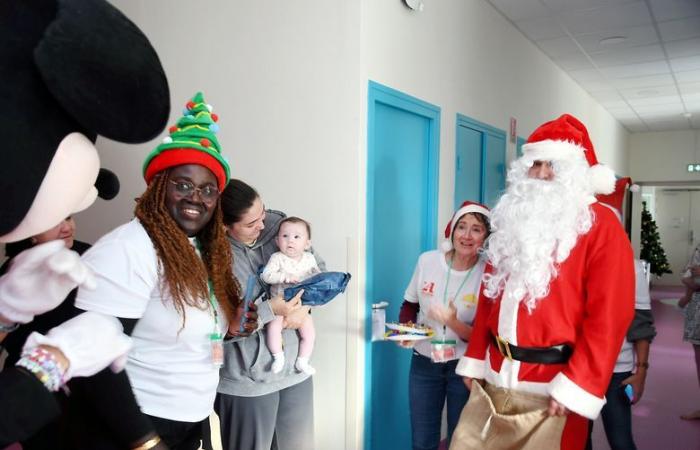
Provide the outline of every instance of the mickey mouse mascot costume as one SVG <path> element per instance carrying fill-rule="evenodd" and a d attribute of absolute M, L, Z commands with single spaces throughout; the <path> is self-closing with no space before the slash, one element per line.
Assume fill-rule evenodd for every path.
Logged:
<path fill-rule="evenodd" d="M 120 142 L 137 143 L 151 140 L 164 128 L 170 111 L 168 83 L 157 54 L 143 33 L 120 12 L 104 0 L 4 0 L 0 5 L 0 131 L 3 141 L 0 168 L 0 242 L 6 243 L 21 240 L 51 228 L 68 216 L 88 207 L 96 198 L 95 182 L 107 181 L 114 191 L 116 179 L 110 172 L 102 170 L 94 143 L 98 135 Z M 130 344 L 118 320 L 91 312 L 81 314 L 44 334 L 30 334 L 18 365 L 0 372 L 0 447 L 29 437 L 61 412 L 53 393 L 71 377 L 90 376 L 116 361 L 123 360 Z M 77 286 L 90 287 L 95 281 L 76 253 L 66 249 L 61 240 L 34 247 L 17 256 L 7 274 L 0 278 L 0 341 L 18 326 L 55 307 Z M 127 430 L 125 426 L 114 433 L 124 433 L 124 441 L 136 441 L 148 428 L 143 424 Z M 79 397 L 81 387 L 77 384 L 74 390 Z M 96 405 L 93 414 L 103 413 Z"/>

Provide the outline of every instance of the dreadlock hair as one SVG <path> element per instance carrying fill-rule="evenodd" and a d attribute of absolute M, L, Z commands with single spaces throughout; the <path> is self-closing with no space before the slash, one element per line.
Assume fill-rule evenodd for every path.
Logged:
<path fill-rule="evenodd" d="M 201 259 L 197 255 L 186 235 L 172 218 L 165 205 L 165 198 L 170 169 L 157 174 L 137 202 L 135 214 L 153 242 L 164 278 L 161 285 L 161 290 L 167 288 L 172 297 L 175 309 L 182 317 L 184 329 L 185 321 L 185 305 L 205 310 L 209 307 L 209 296 L 208 281 L 210 280 L 220 308 L 230 323 L 234 320 L 235 312 L 241 302 L 241 289 L 232 272 L 232 255 L 223 224 L 220 202 L 218 201 L 211 219 L 200 232 L 197 238 L 200 246 Z"/>

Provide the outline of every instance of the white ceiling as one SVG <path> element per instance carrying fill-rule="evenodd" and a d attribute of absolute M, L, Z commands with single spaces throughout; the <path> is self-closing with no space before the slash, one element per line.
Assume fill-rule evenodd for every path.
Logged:
<path fill-rule="evenodd" d="M 700 129 L 700 0 L 487 0 L 560 67 L 565 71 L 631 132 Z"/>

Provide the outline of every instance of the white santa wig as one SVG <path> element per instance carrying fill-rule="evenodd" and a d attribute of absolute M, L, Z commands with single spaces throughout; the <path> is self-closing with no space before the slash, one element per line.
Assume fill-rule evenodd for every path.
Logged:
<path fill-rule="evenodd" d="M 560 264 L 567 259 L 579 236 L 589 231 L 594 220 L 590 205 L 595 202 L 594 194 L 610 189 L 607 184 L 614 186 L 614 173 L 596 163 L 591 167 L 592 147 L 582 124 L 570 116 L 566 115 L 546 124 L 536 130 L 523 148 L 524 156 L 512 163 L 508 173 L 508 188 L 491 213 L 492 234 L 489 239 L 487 254 L 495 270 L 484 277 L 487 297 L 496 298 L 501 292 L 522 302 L 531 310 L 535 308 L 538 300 L 548 295 L 550 282 L 557 276 Z M 542 180 L 530 178 L 527 173 L 536 160 L 551 162 L 554 173 L 553 180 Z"/>

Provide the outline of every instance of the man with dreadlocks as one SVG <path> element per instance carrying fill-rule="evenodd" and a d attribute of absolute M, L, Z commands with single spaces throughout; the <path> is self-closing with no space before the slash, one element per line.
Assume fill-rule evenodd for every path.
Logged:
<path fill-rule="evenodd" d="M 80 290 L 76 302 L 78 307 L 116 316 L 131 325 L 134 345 L 127 362 L 127 373 L 140 409 L 151 421 L 157 434 L 151 434 L 139 442 L 128 443 L 131 447 L 143 450 L 162 447 L 163 443 L 171 449 L 198 449 L 202 438 L 202 425 L 212 411 L 218 380 L 218 370 L 223 362 L 222 340 L 230 328 L 234 334 L 239 331 L 238 308 L 240 301 L 240 288 L 232 274 L 232 255 L 223 227 L 219 196 L 229 179 L 231 170 L 222 155 L 215 134 L 218 130 L 217 117 L 199 92 L 187 103 L 184 115 L 170 130 L 170 134 L 145 160 L 143 171 L 148 187 L 137 203 L 133 220 L 115 229 L 100 239 L 84 257 L 85 262 L 97 275 L 98 288 L 92 291 Z"/>

